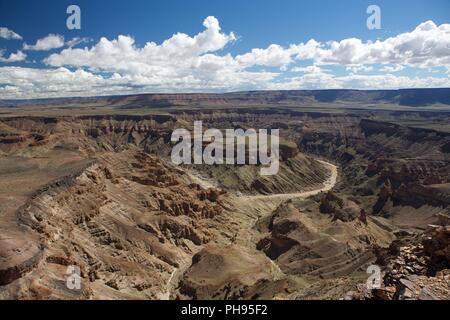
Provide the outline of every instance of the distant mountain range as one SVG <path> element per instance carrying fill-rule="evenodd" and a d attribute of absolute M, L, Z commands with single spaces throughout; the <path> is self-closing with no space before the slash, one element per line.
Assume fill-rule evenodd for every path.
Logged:
<path fill-rule="evenodd" d="M 413 107 L 420 107 L 438 104 L 450 105 L 450 88 L 437 88 L 435 89 L 411 89 L 389 90 L 302 90 L 276 91 L 253 91 L 226 93 L 192 93 L 170 94 L 144 94 L 119 96 L 62 98 L 19 100 L 0 100 L 0 107 L 12 107 L 27 106 L 91 104 L 129 108 L 153 107 L 160 108 L 178 106 L 211 106 L 220 105 L 225 106 L 256 105 L 293 105 L 306 106 L 316 103 L 332 103 L 365 104 L 395 104 Z"/>

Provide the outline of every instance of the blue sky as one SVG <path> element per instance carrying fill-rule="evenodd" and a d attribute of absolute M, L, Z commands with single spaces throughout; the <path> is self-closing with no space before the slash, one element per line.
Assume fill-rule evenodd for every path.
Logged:
<path fill-rule="evenodd" d="M 144 92 L 228 91 L 254 89 L 296 89 L 347 88 L 365 89 L 434 86 L 449 86 L 450 36 L 450 0 L 344 1 L 252 0 L 240 1 L 228 0 L 104 1 L 47 1 L 2 0 L 0 4 L 0 26 L 4 31 L 4 36 L 0 38 L 0 98 L 28 98 L 67 95 L 84 95 Z M 81 30 L 67 30 L 66 25 L 66 8 L 71 4 L 77 4 L 81 9 Z M 373 3 L 381 8 L 381 30 L 369 30 L 366 25 L 367 16 L 366 9 Z M 166 48 L 142 49 L 151 41 L 157 46 L 170 38 L 173 43 Z M 172 38 L 177 33 L 184 33 L 188 37 L 181 40 Z M 38 39 L 46 39 L 48 46 L 36 46 Z M 195 36 L 206 32 L 202 39 L 195 43 Z M 103 36 L 109 43 L 98 44 Z M 120 34 L 127 38 L 114 42 Z M 208 28 L 203 24 L 207 17 L 213 17 L 207 22 Z M 381 41 L 380 45 L 370 45 L 377 40 Z M 39 76 L 40 81 L 32 80 Z"/>

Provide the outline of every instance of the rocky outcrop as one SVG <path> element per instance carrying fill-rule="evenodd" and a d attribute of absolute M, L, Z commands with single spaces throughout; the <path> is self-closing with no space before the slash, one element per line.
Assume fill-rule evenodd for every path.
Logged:
<path fill-rule="evenodd" d="M 344 222 L 330 219 L 326 222 L 317 223 L 309 216 L 295 207 L 293 203 L 287 203 L 279 206 L 269 217 L 260 220 L 257 226 L 260 231 L 269 234 L 258 242 L 257 249 L 262 251 L 280 267 L 282 271 L 288 274 L 308 276 L 319 276 L 326 279 L 354 272 L 370 261 L 374 257 L 370 246 L 377 241 L 359 221 Z M 348 238 L 338 240 L 333 235 L 335 228 L 346 228 L 345 223 L 352 229 L 354 234 Z M 319 204 L 315 204 L 304 209 L 317 213 Z"/>
<path fill-rule="evenodd" d="M 450 229 L 450 225 L 438 226 L 430 225 L 424 236 L 408 240 L 403 244 L 399 242 L 393 242 L 390 248 L 379 251 L 377 263 L 383 265 L 382 286 L 379 288 L 370 289 L 364 284 L 359 285 L 357 291 L 348 293 L 346 299 L 419 300 L 446 300 L 450 299 L 450 239 L 449 235 Z"/>
<path fill-rule="evenodd" d="M 281 161 L 286 161 L 289 159 L 294 158 L 298 153 L 299 155 L 299 150 L 296 144 L 292 142 L 282 141 L 280 141 L 279 147 L 280 157 Z"/>
<path fill-rule="evenodd" d="M 7 285 L 18 279 L 22 277 L 27 273 L 31 271 L 38 266 L 42 259 L 44 255 L 44 250 L 38 244 L 30 243 L 26 243 L 25 246 L 20 249 L 16 249 L 20 253 L 17 255 L 10 255 L 7 261 L 0 260 L 0 286 Z M 5 245 L 2 242 L 1 245 Z M 6 248 L 2 248 L 3 250 Z"/>
<path fill-rule="evenodd" d="M 450 284 L 450 275 L 442 273 L 435 277 L 431 277 L 414 275 L 408 275 L 401 279 L 396 286 L 385 286 L 381 288 L 369 289 L 363 284 L 359 285 L 357 291 L 350 292 L 345 296 L 344 300 L 448 300 L 450 297 L 450 292 L 449 288 Z"/>
<path fill-rule="evenodd" d="M 429 257 L 428 270 L 428 274 L 432 275 L 444 269 L 450 269 L 450 225 L 446 225 L 444 226 L 430 226 L 426 233 L 426 235 L 422 242 L 424 253 Z"/>
<path fill-rule="evenodd" d="M 348 221 L 352 221 L 357 218 L 361 216 L 361 208 L 354 202 L 350 200 L 341 198 L 336 195 L 330 191 L 322 197 L 320 204 L 319 209 L 321 213 L 329 214 L 333 216 L 333 220 Z"/>
<path fill-rule="evenodd" d="M 273 280 L 272 271 L 272 267 L 269 261 L 263 257 L 254 255 L 246 249 L 241 247 L 237 247 L 219 248 L 215 246 L 208 246 L 192 257 L 192 264 L 185 273 L 180 284 L 180 295 L 198 300 L 210 299 L 227 300 L 232 300 L 245 298 L 249 299 L 253 288 L 262 282 Z"/>

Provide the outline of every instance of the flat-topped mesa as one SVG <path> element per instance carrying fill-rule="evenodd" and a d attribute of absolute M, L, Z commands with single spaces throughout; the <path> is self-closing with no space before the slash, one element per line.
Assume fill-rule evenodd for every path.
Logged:
<path fill-rule="evenodd" d="M 232 92 L 226 93 L 191 93 L 169 94 L 147 94 L 116 96 L 94 97 L 85 97 L 21 100 L 0 100 L 0 106 L 54 106 L 68 104 L 87 106 L 94 105 L 119 106 L 123 109 L 144 108 L 163 109 L 173 107 L 189 106 L 193 107 L 216 106 L 242 106 L 257 105 L 261 106 L 294 104 L 299 105 L 304 105 L 316 103 L 332 103 L 343 102 L 355 104 L 396 104 L 414 107 L 438 104 L 445 104 L 450 105 L 450 88 L 426 88 L 421 89 L 379 90 L 361 90 L 341 89 L 319 90 L 275 90 Z"/>

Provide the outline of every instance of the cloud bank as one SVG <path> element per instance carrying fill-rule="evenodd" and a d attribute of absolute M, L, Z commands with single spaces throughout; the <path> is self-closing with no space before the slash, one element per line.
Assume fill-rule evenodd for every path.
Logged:
<path fill-rule="evenodd" d="M 171 92 L 226 91 L 256 89 L 327 89 L 332 88 L 385 89 L 421 87 L 450 87 L 449 77 L 445 72 L 450 70 L 450 24 L 437 25 L 431 21 L 423 22 L 410 32 L 399 34 L 384 40 L 368 41 L 353 38 L 323 43 L 312 39 L 304 43 L 294 44 L 284 47 L 274 43 L 265 48 L 255 48 L 246 53 L 234 56 L 226 52 L 227 47 L 232 46 L 237 38 L 236 34 L 223 32 L 217 18 L 210 16 L 203 21 L 204 31 L 192 36 L 179 32 L 161 43 L 149 42 L 139 48 L 131 36 L 120 35 L 115 39 L 102 38 L 90 47 L 76 48 L 76 44 L 86 41 L 73 39 L 73 46 L 59 35 L 50 35 L 37 41 L 34 45 L 24 45 L 24 50 L 49 50 L 67 47 L 61 51 L 49 55 L 44 61 L 46 68 L 0 67 L 0 91 L 5 98 L 26 98 L 60 96 L 97 95 L 150 92 Z M 443 68 L 435 76 L 403 74 L 406 70 L 418 70 L 422 73 L 434 68 Z M 0 61 L 6 63 L 25 56 L 21 51 Z M 345 74 L 333 72 L 332 68 L 342 68 Z"/>

